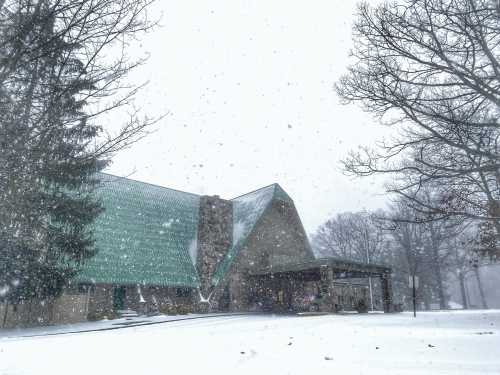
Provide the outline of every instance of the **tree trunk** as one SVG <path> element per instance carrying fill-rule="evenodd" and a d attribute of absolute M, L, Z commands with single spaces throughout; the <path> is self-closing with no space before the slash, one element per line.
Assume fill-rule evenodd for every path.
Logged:
<path fill-rule="evenodd" d="M 5 302 L 4 306 L 5 306 L 4 316 L 3 317 L 2 328 L 5 328 L 6 323 L 7 319 L 8 309 L 9 305 L 8 302 Z"/>
<path fill-rule="evenodd" d="M 476 278 L 479 291 L 482 305 L 484 309 L 488 309 L 488 307 L 484 292 L 480 276 L 478 267 L 474 267 L 474 271 Z"/>
<path fill-rule="evenodd" d="M 424 308 L 427 312 L 428 311 L 431 309 L 430 303 L 431 305 L 430 297 L 428 291 L 424 290 L 423 290 L 422 295 L 424 304 Z M 418 300 L 418 295 L 417 298 Z"/>
<path fill-rule="evenodd" d="M 435 271 L 438 290 L 439 305 L 441 310 L 448 309 L 448 305 L 445 294 L 444 289 L 442 274 L 442 264 L 439 252 L 439 247 L 437 237 L 436 239 L 437 234 L 435 228 L 432 226 L 430 226 L 431 242 L 432 254 L 434 262 L 434 267 Z"/>
<path fill-rule="evenodd" d="M 441 268 L 439 264 L 436 264 L 436 273 L 438 288 L 438 292 L 440 308 L 441 310 L 448 309 L 448 305 L 444 291 L 444 287 L 441 272 Z"/>
<path fill-rule="evenodd" d="M 466 292 L 465 281 L 465 276 L 461 271 L 458 276 L 462 301 L 462 305 L 464 309 L 468 309 L 468 305 Z"/>

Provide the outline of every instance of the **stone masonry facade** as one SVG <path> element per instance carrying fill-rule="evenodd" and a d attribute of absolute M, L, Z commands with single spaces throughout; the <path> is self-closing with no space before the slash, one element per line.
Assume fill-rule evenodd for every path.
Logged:
<path fill-rule="evenodd" d="M 200 202 L 198 233 L 196 266 L 201 284 L 200 291 L 205 298 L 212 292 L 212 287 L 211 283 L 212 277 L 218 266 L 225 256 L 232 242 L 233 224 L 232 202 L 222 199 L 217 196 L 202 196 Z"/>

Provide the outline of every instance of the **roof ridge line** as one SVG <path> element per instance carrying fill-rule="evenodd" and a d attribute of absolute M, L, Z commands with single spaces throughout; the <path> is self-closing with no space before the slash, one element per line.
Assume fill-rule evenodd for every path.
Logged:
<path fill-rule="evenodd" d="M 126 177 L 118 176 L 110 173 L 104 172 L 97 172 L 99 173 L 114 177 L 118 180 L 126 180 L 136 182 L 142 184 L 151 186 L 168 190 L 170 190 L 182 193 L 197 196 L 195 197 L 200 197 L 201 195 L 181 190 L 163 186 L 151 183 L 138 180 Z"/>
<path fill-rule="evenodd" d="M 275 183 L 274 196 L 275 199 L 280 199 L 276 197 L 277 190 L 278 188 L 287 196 L 290 201 L 294 202 L 290 195 L 287 192 L 279 183 Z"/>
<path fill-rule="evenodd" d="M 231 201 L 242 197 L 264 189 L 269 187 L 279 185 L 276 183 L 272 183 L 263 187 L 258 188 L 246 193 L 240 195 L 230 199 Z M 273 193 L 274 195 L 274 192 Z"/>

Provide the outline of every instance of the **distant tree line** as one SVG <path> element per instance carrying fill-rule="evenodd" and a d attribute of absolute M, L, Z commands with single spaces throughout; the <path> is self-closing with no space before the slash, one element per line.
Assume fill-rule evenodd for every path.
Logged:
<path fill-rule="evenodd" d="M 420 281 L 416 299 L 427 309 L 437 305 L 441 309 L 449 308 L 450 297 L 448 292 L 450 283 L 458 283 L 460 292 L 459 300 L 453 301 L 468 309 L 469 300 L 466 290 L 466 279 L 472 275 L 477 279 L 482 299 L 483 307 L 487 307 L 478 270 L 479 264 L 490 261 L 476 251 L 480 230 L 474 222 L 455 219 L 415 221 L 415 212 L 411 202 L 402 197 L 393 202 L 389 209 L 385 210 L 340 213 L 320 226 L 312 238 L 313 248 L 317 256 L 342 258 L 367 263 L 390 265 L 393 271 L 393 288 L 396 303 L 403 303 L 408 309 L 412 305 L 412 291 L 409 285 L 409 277 L 416 275 Z"/>

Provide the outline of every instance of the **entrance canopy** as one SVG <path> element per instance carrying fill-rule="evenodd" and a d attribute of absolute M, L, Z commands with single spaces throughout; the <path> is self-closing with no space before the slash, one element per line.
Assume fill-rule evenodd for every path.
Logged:
<path fill-rule="evenodd" d="M 248 271 L 248 275 L 263 275 L 281 273 L 305 273 L 303 274 L 319 272 L 321 268 L 332 269 L 334 278 L 352 278 L 375 277 L 381 277 L 388 274 L 391 275 L 391 268 L 387 266 L 357 262 L 336 258 L 320 258 L 303 262 L 288 264 L 281 264 Z"/>
<path fill-rule="evenodd" d="M 349 261 L 344 259 L 334 258 L 320 258 L 301 262 L 275 265 L 257 269 L 251 269 L 247 270 L 247 274 L 252 278 L 270 277 L 283 280 L 319 281 L 324 294 L 333 302 L 334 290 L 333 283 L 335 279 L 378 277 L 381 281 L 384 310 L 386 313 L 392 311 L 392 303 L 391 268 L 387 266 Z"/>

